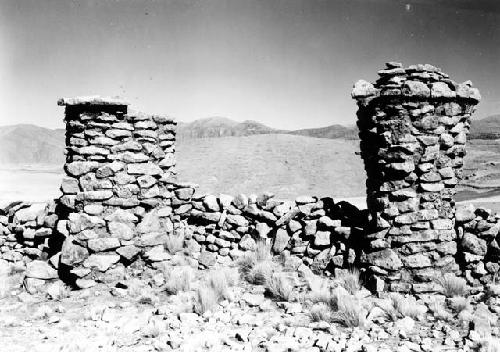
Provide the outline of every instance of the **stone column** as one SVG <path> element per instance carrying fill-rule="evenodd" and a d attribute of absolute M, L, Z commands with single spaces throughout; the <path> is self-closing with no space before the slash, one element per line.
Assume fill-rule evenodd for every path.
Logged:
<path fill-rule="evenodd" d="M 400 63 L 391 62 L 386 64 L 386 68 L 378 72 L 380 78 L 373 84 L 362 80 L 355 83 L 352 95 L 360 108 L 357 112 L 361 153 L 367 174 L 366 186 L 368 207 L 371 218 L 361 261 L 367 268 L 367 273 L 378 290 L 384 288 L 392 291 L 413 292 L 430 292 L 438 289 L 435 278 L 443 272 L 452 272 L 458 269 L 454 256 L 456 252 L 456 234 L 454 228 L 455 203 L 454 198 L 457 183 L 462 177 L 463 158 L 466 152 L 465 144 L 470 124 L 470 117 L 480 99 L 479 91 L 469 81 L 457 84 L 438 68 L 430 65 L 413 65 L 404 69 Z"/>
<path fill-rule="evenodd" d="M 67 175 L 63 180 L 61 188 L 63 194 L 61 201 L 69 210 L 68 220 L 59 227 L 67 236 L 62 248 L 60 262 L 64 278 L 82 288 L 91 286 L 98 282 L 111 282 L 122 278 L 127 265 L 144 256 L 154 247 L 158 257 L 162 256 L 166 236 L 173 231 L 172 216 L 172 178 L 174 174 L 175 122 L 166 117 L 127 112 L 127 103 L 121 99 L 94 97 L 60 99 L 58 104 L 65 106 L 66 138 L 66 159 L 65 170 Z"/>

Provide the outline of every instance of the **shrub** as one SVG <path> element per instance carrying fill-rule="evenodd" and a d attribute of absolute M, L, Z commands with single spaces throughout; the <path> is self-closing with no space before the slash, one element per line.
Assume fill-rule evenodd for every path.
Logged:
<path fill-rule="evenodd" d="M 196 292 L 196 300 L 194 306 L 194 312 L 201 315 L 208 311 L 213 311 L 216 307 L 218 303 L 218 299 L 219 299 L 218 295 L 212 287 L 208 285 L 204 284 L 199 287 Z"/>
<path fill-rule="evenodd" d="M 292 299 L 293 291 L 293 286 L 290 281 L 288 277 L 287 277 L 282 273 L 273 273 L 266 282 L 266 291 L 271 294 L 272 297 L 281 301 L 289 301 Z"/>
<path fill-rule="evenodd" d="M 437 283 L 442 287 L 443 294 L 448 297 L 465 296 L 468 290 L 467 285 L 465 279 L 454 276 L 453 274 L 448 273 L 443 275 L 437 279 Z"/>
<path fill-rule="evenodd" d="M 177 294 L 178 292 L 190 290 L 191 286 L 192 276 L 192 272 L 191 268 L 187 267 L 175 267 L 168 273 L 168 277 L 165 284 L 165 290 L 170 294 Z"/>
<path fill-rule="evenodd" d="M 350 294 L 354 294 L 361 289 L 360 276 L 359 270 L 358 270 L 354 268 L 347 270 L 341 271 L 338 277 L 339 280 L 341 284 Z"/>
<path fill-rule="evenodd" d="M 181 235 L 173 234 L 175 233 L 171 233 L 167 235 L 165 243 L 165 248 L 171 255 L 175 254 L 181 250 L 182 250 L 184 243 L 184 237 L 181 233 Z"/>

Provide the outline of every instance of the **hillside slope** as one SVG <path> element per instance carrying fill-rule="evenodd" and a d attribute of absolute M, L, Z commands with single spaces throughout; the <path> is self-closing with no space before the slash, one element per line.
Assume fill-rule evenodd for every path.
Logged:
<path fill-rule="evenodd" d="M 496 114 L 498 115 L 494 115 L 478 120 L 473 120 L 471 124 L 470 137 L 468 138 L 475 139 L 500 139 L 500 114 Z"/>
<path fill-rule="evenodd" d="M 23 124 L 18 125 L 0 127 L 0 163 L 49 163 L 62 164 L 64 161 L 65 130 L 61 129 L 49 129 L 33 125 Z"/>

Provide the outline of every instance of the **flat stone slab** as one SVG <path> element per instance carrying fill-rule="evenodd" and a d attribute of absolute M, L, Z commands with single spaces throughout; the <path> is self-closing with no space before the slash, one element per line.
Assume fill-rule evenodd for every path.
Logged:
<path fill-rule="evenodd" d="M 61 98 L 56 102 L 60 106 L 83 105 L 94 105 L 98 106 L 105 105 L 112 105 L 117 106 L 130 105 L 130 103 L 123 99 L 118 97 L 103 97 L 96 95 L 92 96 L 84 96 L 69 98 Z"/>

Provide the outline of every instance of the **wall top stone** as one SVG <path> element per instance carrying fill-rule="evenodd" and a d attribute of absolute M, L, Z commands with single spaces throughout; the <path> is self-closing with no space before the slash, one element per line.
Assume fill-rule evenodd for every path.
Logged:
<path fill-rule="evenodd" d="M 111 106 L 123 106 L 130 105 L 130 103 L 123 99 L 119 97 L 103 97 L 96 95 L 92 96 L 83 96 L 71 98 L 61 98 L 56 102 L 60 106 L 87 105 L 96 106 L 104 106 L 102 105 Z"/>
<path fill-rule="evenodd" d="M 397 62 L 388 62 L 385 69 L 378 71 L 380 78 L 373 84 L 364 80 L 360 80 L 355 83 L 351 94 L 353 98 L 363 105 L 367 105 L 370 101 L 381 99 L 401 98 L 406 99 L 422 99 L 426 100 L 430 99 L 449 100 L 464 100 L 470 102 L 475 105 L 482 99 L 478 89 L 472 87 L 472 81 L 467 81 L 462 83 L 458 83 L 449 78 L 446 73 L 442 72 L 440 68 L 427 64 L 412 65 L 405 69 L 402 64 Z"/>

